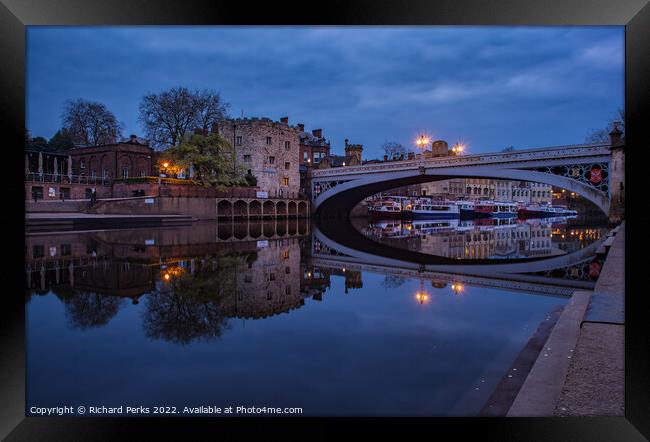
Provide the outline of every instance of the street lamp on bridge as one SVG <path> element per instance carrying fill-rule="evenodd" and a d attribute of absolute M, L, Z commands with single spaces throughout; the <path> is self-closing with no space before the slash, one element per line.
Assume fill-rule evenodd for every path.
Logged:
<path fill-rule="evenodd" d="M 463 151 L 464 151 L 466 147 L 463 143 L 459 142 L 452 147 L 451 152 L 452 150 L 452 155 L 461 155 Z"/>
<path fill-rule="evenodd" d="M 416 146 L 421 149 L 426 149 L 427 145 L 431 142 L 430 138 L 423 134 L 421 134 L 416 140 Z"/>

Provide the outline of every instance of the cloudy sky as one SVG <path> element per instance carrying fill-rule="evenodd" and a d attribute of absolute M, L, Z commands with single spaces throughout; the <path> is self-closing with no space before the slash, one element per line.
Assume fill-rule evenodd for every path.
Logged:
<path fill-rule="evenodd" d="M 624 103 L 624 27 L 443 27 L 29 27 L 27 34 L 27 125 L 33 136 L 51 137 L 59 127 L 64 101 L 79 98 L 103 102 L 125 125 L 124 135 L 143 133 L 137 121 L 139 101 L 144 94 L 178 86 L 215 89 L 231 105 L 232 116 L 289 117 L 291 124 L 303 122 L 307 129 L 321 128 L 337 154 L 342 152 L 343 139 L 365 145 L 364 157 L 380 157 L 382 142 L 396 141 L 413 148 L 415 137 L 422 132 L 449 142 L 464 141 L 470 153 L 500 150 L 511 145 L 519 148 L 581 143 L 589 131 L 605 126 Z"/>

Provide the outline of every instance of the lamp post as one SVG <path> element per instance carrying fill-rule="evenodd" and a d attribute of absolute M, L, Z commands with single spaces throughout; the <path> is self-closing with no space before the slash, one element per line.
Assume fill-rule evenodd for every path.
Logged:
<path fill-rule="evenodd" d="M 456 143 L 452 148 L 452 155 L 461 155 L 462 153 L 465 149 L 465 145 L 461 143 Z"/>
<path fill-rule="evenodd" d="M 168 162 L 164 162 L 162 165 L 163 167 L 161 172 L 159 172 L 159 179 L 158 184 L 161 185 L 162 183 L 162 179 L 163 175 L 162 171 L 167 171 L 165 170 L 169 167 L 169 163 Z"/>
<path fill-rule="evenodd" d="M 416 139 L 416 147 L 422 150 L 421 155 L 424 156 L 424 152 L 427 146 L 430 142 L 431 140 L 426 135 L 422 134 Z"/>

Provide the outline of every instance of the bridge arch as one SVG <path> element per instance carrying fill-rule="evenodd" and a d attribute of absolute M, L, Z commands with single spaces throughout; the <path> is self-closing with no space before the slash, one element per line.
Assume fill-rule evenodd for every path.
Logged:
<path fill-rule="evenodd" d="M 393 172 L 382 172 L 339 183 L 319 195 L 313 202 L 314 211 L 325 217 L 336 216 L 342 213 L 348 214 L 355 205 L 367 197 L 380 192 L 399 187 L 434 181 L 438 181 L 456 178 L 484 178 L 514 180 L 541 183 L 562 188 L 581 195 L 601 209 L 606 215 L 609 211 L 609 197 L 601 192 L 590 186 L 573 179 L 558 175 L 531 170 L 515 169 L 502 169 L 477 168 L 439 171 L 435 170 L 423 172 L 416 170 Z"/>

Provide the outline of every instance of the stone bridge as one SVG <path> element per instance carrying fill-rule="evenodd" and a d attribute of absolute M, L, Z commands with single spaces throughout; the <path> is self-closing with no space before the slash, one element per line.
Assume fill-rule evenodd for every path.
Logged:
<path fill-rule="evenodd" d="M 373 163 L 355 166 L 311 170 L 308 179 L 311 191 L 312 212 L 320 217 L 332 217 L 347 216 L 355 205 L 367 197 L 392 188 L 459 177 L 521 180 L 547 184 L 575 192 L 592 202 L 606 214 L 610 214 L 610 205 L 613 191 L 617 191 L 624 181 L 623 164 L 612 163 L 613 146 L 609 144 L 590 144 L 520 150 L 505 152 Z"/>

